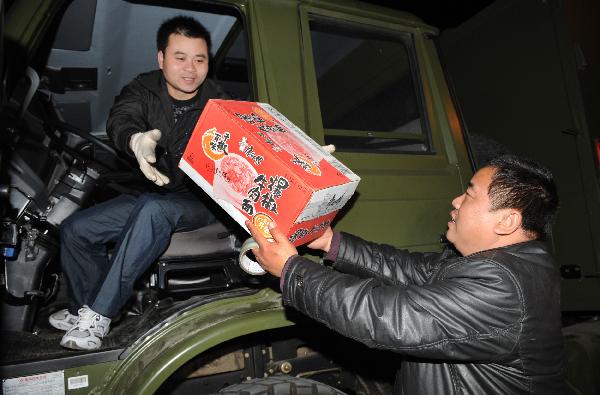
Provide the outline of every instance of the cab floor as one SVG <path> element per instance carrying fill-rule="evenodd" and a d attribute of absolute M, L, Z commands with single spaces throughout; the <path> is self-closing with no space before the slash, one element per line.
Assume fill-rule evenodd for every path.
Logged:
<path fill-rule="evenodd" d="M 185 300 L 177 300 L 170 298 L 161 299 L 142 313 L 138 313 L 128 310 L 112 324 L 109 334 L 104 338 L 100 349 L 93 351 L 81 351 L 66 349 L 59 345 L 64 332 L 50 326 L 47 319 L 50 313 L 65 307 L 63 305 L 54 305 L 40 310 L 33 328 L 32 332 L 0 330 L 0 366 L 13 365 L 23 363 L 48 360 L 85 354 L 93 352 L 121 349 L 125 349 L 143 335 L 166 319 L 197 305 L 207 303 L 213 300 L 228 297 L 239 296 L 255 292 L 256 290 L 245 288 L 209 295 L 197 295 Z"/>

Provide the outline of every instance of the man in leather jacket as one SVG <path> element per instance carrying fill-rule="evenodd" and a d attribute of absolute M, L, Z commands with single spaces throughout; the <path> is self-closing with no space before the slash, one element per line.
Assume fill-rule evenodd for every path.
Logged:
<path fill-rule="evenodd" d="M 135 280 L 167 249 L 172 232 L 190 230 L 213 223 L 216 219 L 202 201 L 207 198 L 177 166 L 191 133 L 202 110 L 210 98 L 227 98 L 225 92 L 214 82 L 207 78 L 211 41 L 209 32 L 198 22 L 192 18 L 180 16 L 164 21 L 157 33 L 157 58 L 160 69 L 139 75 L 122 90 L 111 109 L 107 125 L 107 132 L 119 150 L 137 160 L 143 174 L 158 192 L 135 195 L 125 194 L 77 213 L 66 219 L 61 226 L 61 265 L 66 278 L 72 302 L 70 307 L 52 314 L 49 319 L 51 325 L 66 332 L 61 341 L 62 346 L 75 349 L 98 349 L 109 330 L 111 318 L 118 313 L 130 296 Z M 109 259 L 107 251 L 110 244 L 115 246 Z"/>
<path fill-rule="evenodd" d="M 558 198 L 551 173 L 535 163 L 512 156 L 503 156 L 492 161 L 473 176 L 466 191 L 452 201 L 447 237 L 458 253 L 448 249 L 441 253 L 415 253 L 365 241 L 349 234 L 334 232 L 330 229 L 307 246 L 327 252 L 326 259 L 333 261 L 333 270 L 297 255 L 297 251 L 276 226 L 271 226 L 272 242 L 268 242 L 251 223 L 246 223 L 260 247 L 252 251 L 265 269 L 280 278 L 283 302 L 344 335 L 372 347 L 396 351 L 405 357 L 396 379 L 395 392 L 401 394 L 554 394 L 563 393 L 564 353 L 561 332 L 559 275 L 549 248 L 544 239 L 558 206 Z"/>

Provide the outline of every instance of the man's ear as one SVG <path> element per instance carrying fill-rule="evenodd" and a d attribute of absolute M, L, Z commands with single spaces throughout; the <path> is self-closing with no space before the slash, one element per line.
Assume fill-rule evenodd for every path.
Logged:
<path fill-rule="evenodd" d="M 164 55 L 163 51 L 161 50 L 160 49 L 157 53 L 157 59 L 159 67 L 161 70 L 163 69 Z"/>
<path fill-rule="evenodd" d="M 513 210 L 502 210 L 503 212 L 499 213 L 499 220 L 494 228 L 495 233 L 499 235 L 509 235 L 514 233 L 520 229 L 522 224 L 522 215 L 519 211 Z"/>

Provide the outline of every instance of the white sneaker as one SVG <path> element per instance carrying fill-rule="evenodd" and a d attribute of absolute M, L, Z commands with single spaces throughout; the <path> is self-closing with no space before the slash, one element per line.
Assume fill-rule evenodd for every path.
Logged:
<path fill-rule="evenodd" d="M 72 328 L 77 320 L 78 316 L 72 314 L 66 309 L 62 309 L 50 315 L 48 320 L 51 326 L 55 328 L 63 331 L 67 331 Z"/>
<path fill-rule="evenodd" d="M 103 337 L 107 335 L 109 331 L 111 319 L 103 316 L 95 312 L 88 307 L 86 305 L 78 311 L 79 314 L 76 322 L 72 328 L 68 330 L 61 340 L 60 345 L 66 348 L 81 350 L 95 350 L 101 347 Z"/>

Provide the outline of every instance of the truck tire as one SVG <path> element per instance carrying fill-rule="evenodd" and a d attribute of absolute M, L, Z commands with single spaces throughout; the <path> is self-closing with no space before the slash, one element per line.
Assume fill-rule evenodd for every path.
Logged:
<path fill-rule="evenodd" d="M 345 393 L 330 386 L 313 380 L 284 375 L 262 378 L 258 378 L 232 385 L 219 391 L 218 394 L 229 395 L 287 395 L 291 394 L 304 395 L 346 395 Z"/>

